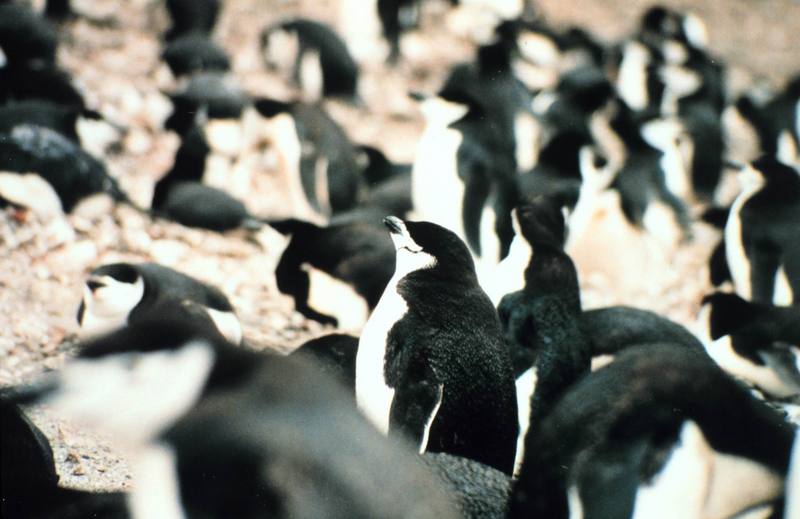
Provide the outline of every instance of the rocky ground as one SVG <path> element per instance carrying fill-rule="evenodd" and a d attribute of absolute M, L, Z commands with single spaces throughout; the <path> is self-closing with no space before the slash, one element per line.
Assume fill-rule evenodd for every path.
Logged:
<path fill-rule="evenodd" d="M 113 208 L 107 200 L 91 199 L 63 221 L 46 224 L 9 210 L 0 215 L 0 386 L 27 381 L 44 370 L 57 369 L 74 350 L 75 315 L 85 274 L 96 265 L 121 260 L 151 260 L 180 269 L 225 290 L 236 308 L 251 346 L 287 352 L 303 341 L 326 331 L 293 312 L 290 300 L 278 293 L 272 273 L 283 245 L 282 237 L 267 229 L 253 236 L 233 233 L 224 236 L 163 222 L 150 222 L 127 207 Z M 78 8 L 111 20 L 111 25 L 96 25 L 80 19 L 65 25 L 58 61 L 74 74 L 89 103 L 128 129 L 120 147 L 106 157 L 110 171 L 140 204 L 147 205 L 154 182 L 169 168 L 179 141 L 159 128 L 169 106 L 162 93 L 175 87 L 159 65 L 160 35 L 168 25 L 161 1 L 77 1 Z M 331 104 L 328 108 L 356 142 L 378 144 L 392 159 L 410 161 L 422 126 L 421 117 L 404 94 L 410 89 L 435 90 L 451 63 L 470 57 L 470 43 L 445 31 L 442 7 L 429 2 L 420 32 L 409 39 L 412 57 L 393 71 L 376 64 L 366 68 L 362 85 L 363 107 Z M 708 21 L 712 50 L 735 67 L 733 77 L 742 83 L 757 80 L 777 85 L 799 67 L 797 35 L 800 31 L 800 3 L 795 0 L 720 0 L 698 4 L 687 0 L 664 3 L 693 8 Z M 694 242 L 681 246 L 658 273 L 624 288 L 591 274 L 583 278 L 586 307 L 625 302 L 658 311 L 689 324 L 707 287 L 706 259 L 717 234 L 705 225 L 696 224 Z M 227 0 L 215 36 L 231 54 L 235 75 L 247 92 L 285 99 L 292 94 L 287 86 L 265 72 L 258 55 L 257 36 L 263 26 L 287 14 L 301 14 L 334 23 L 340 22 L 338 4 L 335 0 Z M 54 419 L 45 409 L 35 409 L 32 416 L 52 441 L 64 485 L 90 489 L 118 489 L 130 485 L 129 468 L 122 457 L 107 447 L 107 442 Z M 538 0 L 543 15 L 557 24 L 580 24 L 610 42 L 630 30 L 649 1 Z M 266 216 L 281 213 L 282 198 L 276 171 L 257 171 L 247 203 L 252 212 Z M 604 250 L 597 253 L 612 262 L 621 252 Z"/>

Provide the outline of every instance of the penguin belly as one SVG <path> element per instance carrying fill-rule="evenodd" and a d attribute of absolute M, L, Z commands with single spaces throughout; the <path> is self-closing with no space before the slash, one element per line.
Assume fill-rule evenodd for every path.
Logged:
<path fill-rule="evenodd" d="M 407 304 L 397 290 L 398 278 L 393 277 L 386 288 L 377 305 L 362 331 L 356 361 L 356 390 L 357 404 L 362 413 L 384 434 L 388 434 L 390 412 L 395 392 L 386 382 L 384 369 L 388 335 L 395 323 L 402 319 L 408 309 Z"/>

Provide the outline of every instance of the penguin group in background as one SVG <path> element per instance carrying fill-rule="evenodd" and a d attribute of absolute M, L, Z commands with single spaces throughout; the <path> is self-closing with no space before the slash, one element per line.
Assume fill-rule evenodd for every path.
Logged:
<path fill-rule="evenodd" d="M 277 72 L 301 91 L 306 102 L 313 103 L 323 98 L 336 97 L 351 101 L 358 100 L 358 84 L 359 70 L 345 43 L 329 26 L 310 19 L 297 18 L 283 21 L 267 27 L 262 31 L 260 40 L 261 48 L 267 68 Z"/>
<path fill-rule="evenodd" d="M 800 381 L 800 95 L 795 75 L 777 93 L 740 92 L 708 45 L 708 30 L 697 16 L 657 5 L 647 8 L 633 32 L 616 42 L 604 42 L 579 27 L 553 27 L 525 0 L 456 2 L 443 25 L 474 48 L 473 60 L 457 64 L 431 67 L 401 53 L 400 36 L 430 16 L 420 0 L 373 0 L 352 13 L 351 25 L 379 20 L 389 47 L 388 64 L 374 63 L 319 19 L 272 17 L 237 60 L 214 34 L 223 3 L 218 0 L 166 0 L 170 25 L 160 36 L 160 58 L 170 70 L 150 70 L 173 106 L 162 127 L 155 120 L 147 129 L 157 152 L 167 131 L 181 139 L 172 165 L 156 183 L 146 216 L 217 232 L 271 228 L 286 238 L 274 271 L 277 291 L 289 297 L 306 333 L 322 324 L 323 331 L 287 356 L 254 351 L 226 294 L 209 284 L 155 263 L 113 263 L 94 268 L 83 285 L 77 318 L 82 340 L 62 366 L 32 382 L 2 390 L 2 517 L 555 517 L 738 517 L 796 515 Z M 127 147 L 125 126 L 106 116 L 59 62 L 60 44 L 84 33 L 68 24 L 53 25 L 24 4 L 0 1 L 0 204 L 32 209 L 46 216 L 71 211 L 96 192 L 139 209 L 104 165 Z M 665 270 L 692 245 L 698 213 L 724 236 L 709 260 L 712 284 L 733 289 L 681 302 L 701 307 L 697 327 L 690 330 L 660 314 L 628 305 L 588 307 L 598 301 L 581 293 L 585 254 L 619 267 L 624 277 L 641 295 L 658 283 L 635 272 L 661 258 Z M 25 415 L 27 404 L 42 404 L 80 429 L 103 434 L 128 452 L 134 479 L 130 492 L 93 494 L 61 487 L 49 442 Z M 406 75 L 425 124 L 412 161 L 400 163 L 404 143 L 388 141 L 359 93 L 376 89 L 376 72 Z M 271 175 L 281 204 L 254 215 L 253 175 Z M 66 0 L 48 0 L 44 17 L 62 23 L 77 14 Z M 738 150 L 732 123 L 742 123 L 758 140 L 753 150 Z M 261 55 L 269 75 L 265 84 L 240 76 Z M 102 142 L 91 129 L 100 123 L 112 127 L 116 143 Z M 740 191 L 728 194 L 726 174 L 739 169 Z M 264 315 L 245 324 L 262 329 L 282 320 Z M 389 117 L 401 125 L 413 123 L 398 104 Z M 138 83 L 129 87 L 149 105 L 152 92 Z M 292 88 L 289 93 L 269 90 L 275 78 Z M 87 17 L 105 30 L 117 26 Z M 694 286 L 681 280 L 672 292 Z"/>
<path fill-rule="evenodd" d="M 407 436 L 423 452 L 442 452 L 472 459 L 509 474 L 513 467 L 516 435 L 518 428 L 513 379 L 508 352 L 504 345 L 498 319 L 490 301 L 478 284 L 474 265 L 466 245 L 453 233 L 433 223 L 404 221 L 393 216 L 384 220 L 397 250 L 395 272 L 361 333 L 356 362 L 356 396 L 359 407 L 383 434 Z"/>
<path fill-rule="evenodd" d="M 242 338 L 241 326 L 233 308 L 225 294 L 217 288 L 170 268 L 153 263 L 114 263 L 101 266 L 92 270 L 83 288 L 83 297 L 78 309 L 77 318 L 83 336 L 97 336 L 152 317 L 156 311 L 163 311 L 170 305 L 180 307 L 188 302 L 202 309 L 219 332 L 232 344 L 238 344 Z"/>

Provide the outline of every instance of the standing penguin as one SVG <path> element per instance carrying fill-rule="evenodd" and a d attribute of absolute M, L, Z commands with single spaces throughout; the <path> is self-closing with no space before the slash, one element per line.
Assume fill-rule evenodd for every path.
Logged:
<path fill-rule="evenodd" d="M 741 171 L 742 191 L 731 207 L 725 227 L 724 236 L 726 259 L 737 294 L 755 302 L 783 305 L 800 302 L 800 206 L 800 175 L 796 169 L 780 162 L 771 156 L 763 156 Z"/>
<path fill-rule="evenodd" d="M 421 452 L 444 452 L 470 458 L 508 473 L 512 471 L 518 427 L 513 376 L 508 353 L 504 345 L 499 322 L 491 302 L 478 285 L 474 264 L 466 246 L 454 233 L 429 222 L 408 222 L 388 216 L 384 221 L 389 230 L 397 251 L 395 273 L 362 332 L 356 363 L 356 394 L 359 408 L 384 433 L 403 432 L 416 442 Z"/>
<path fill-rule="evenodd" d="M 306 101 L 315 102 L 324 97 L 341 97 L 354 100 L 357 96 L 358 67 L 342 39 L 327 25 L 307 19 L 298 18 L 279 23 L 266 28 L 261 35 L 261 48 L 268 68 L 276 70 L 283 75 L 291 77 L 292 82 L 302 90 Z"/>
<path fill-rule="evenodd" d="M 232 343 L 238 344 L 242 337 L 241 326 L 228 299 L 219 289 L 172 269 L 153 263 L 132 264 L 128 263 L 117 263 L 100 266 L 92 271 L 84 287 L 83 298 L 79 307 L 77 318 L 83 334 L 95 335 L 107 332 L 139 320 L 152 314 L 151 309 L 183 304 L 187 300 L 202 307 L 219 332 Z"/>

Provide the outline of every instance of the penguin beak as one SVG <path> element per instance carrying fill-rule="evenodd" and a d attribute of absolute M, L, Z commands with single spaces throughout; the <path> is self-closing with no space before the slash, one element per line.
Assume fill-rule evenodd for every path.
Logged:
<path fill-rule="evenodd" d="M 389 229 L 390 233 L 395 234 L 403 234 L 405 226 L 402 220 L 394 216 L 388 216 L 383 219 L 384 225 Z"/>
<path fill-rule="evenodd" d="M 93 294 L 96 290 L 105 286 L 102 282 L 91 280 L 90 280 L 86 282 L 86 285 Z"/>

